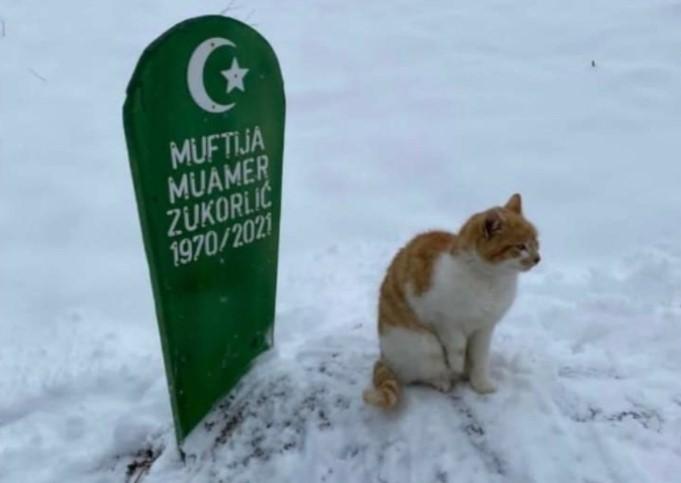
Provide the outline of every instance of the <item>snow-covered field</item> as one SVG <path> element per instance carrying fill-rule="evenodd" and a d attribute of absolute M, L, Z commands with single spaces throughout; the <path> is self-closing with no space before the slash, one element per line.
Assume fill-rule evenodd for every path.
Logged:
<path fill-rule="evenodd" d="M 4 0 L 0 4 L 0 482 L 214 482 L 670 482 L 681 476 L 681 101 L 681 1 L 673 0 L 430 2 L 214 2 L 51 2 Z M 158 35 L 182 18 L 223 11 L 255 26 L 273 44 L 282 65 L 288 102 L 281 255 L 275 350 L 263 356 L 242 383 L 186 442 L 184 459 L 176 452 L 157 329 L 122 129 L 121 112 L 125 88 L 141 50 Z M 481 397 L 463 385 L 447 396 L 421 387 L 407 389 L 403 408 L 391 415 L 364 406 L 360 398 L 377 352 L 374 315 L 378 282 L 394 250 L 416 232 L 433 227 L 456 229 L 467 214 L 502 202 L 515 190 L 523 193 L 527 214 L 541 230 L 543 263 L 523 278 L 518 302 L 499 328 L 493 346 L 492 372 L 499 392 Z"/>

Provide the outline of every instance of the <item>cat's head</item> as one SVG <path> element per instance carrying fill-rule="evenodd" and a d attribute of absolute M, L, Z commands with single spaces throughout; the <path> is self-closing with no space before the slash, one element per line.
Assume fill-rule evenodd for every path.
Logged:
<path fill-rule="evenodd" d="M 518 271 L 527 271 L 540 262 L 538 235 L 537 230 L 523 215 L 521 198 L 520 194 L 514 194 L 503 207 L 495 207 L 472 216 L 464 225 L 460 231 L 458 247 L 462 250 L 475 253 L 479 259 L 488 264 L 496 267 Z"/>

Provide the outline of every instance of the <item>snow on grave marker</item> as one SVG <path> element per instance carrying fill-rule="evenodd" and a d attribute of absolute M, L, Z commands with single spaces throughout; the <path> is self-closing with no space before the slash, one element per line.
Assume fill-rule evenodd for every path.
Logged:
<path fill-rule="evenodd" d="M 182 441 L 221 396 L 227 393 L 246 371 L 252 359 L 272 344 L 278 249 L 285 103 L 282 79 L 276 56 L 266 40 L 251 28 L 235 20 L 217 15 L 187 20 L 170 29 L 147 48 L 140 59 L 128 87 L 124 111 L 124 125 L 143 236 L 150 271 L 178 442 Z"/>

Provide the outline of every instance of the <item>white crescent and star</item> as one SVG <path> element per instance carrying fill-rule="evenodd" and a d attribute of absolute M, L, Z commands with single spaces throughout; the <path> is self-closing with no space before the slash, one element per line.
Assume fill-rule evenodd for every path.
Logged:
<path fill-rule="evenodd" d="M 206 90 L 204 82 L 204 73 L 205 65 L 209 57 L 217 48 L 225 46 L 236 48 L 236 45 L 228 39 L 219 37 L 213 37 L 204 41 L 196 47 L 189 60 L 187 71 L 187 81 L 190 94 L 192 98 L 198 106 L 207 111 L 213 113 L 221 113 L 226 112 L 233 108 L 236 103 L 222 104 L 217 102 L 209 96 Z M 229 93 L 235 89 L 245 91 L 243 80 L 249 69 L 243 68 L 239 66 L 238 61 L 235 56 L 229 69 L 220 71 L 227 81 L 226 92 Z"/>

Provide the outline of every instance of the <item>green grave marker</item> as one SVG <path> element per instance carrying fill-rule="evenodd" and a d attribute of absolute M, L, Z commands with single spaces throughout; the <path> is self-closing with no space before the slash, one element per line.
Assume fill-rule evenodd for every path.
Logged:
<path fill-rule="evenodd" d="M 208 16 L 187 20 L 170 29 L 150 45 L 141 56 L 128 87 L 124 110 L 124 125 L 139 214 L 152 283 L 178 442 L 182 441 L 220 397 L 224 396 L 247 370 L 252 359 L 272 345 L 278 251 L 285 103 L 282 78 L 276 57 L 268 42 L 251 27 L 228 17 Z"/>

